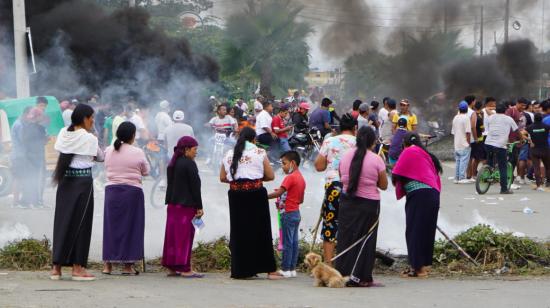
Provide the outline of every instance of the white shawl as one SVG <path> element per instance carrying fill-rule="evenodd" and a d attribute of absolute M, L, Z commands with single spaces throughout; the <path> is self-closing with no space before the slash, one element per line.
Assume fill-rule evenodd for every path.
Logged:
<path fill-rule="evenodd" d="M 62 153 L 67 154 L 71 154 L 91 156 L 96 156 L 98 152 L 98 141 L 97 137 L 83 129 L 78 129 L 74 131 L 68 131 L 66 126 L 60 132 L 57 137 L 55 145 L 55 150 Z"/>

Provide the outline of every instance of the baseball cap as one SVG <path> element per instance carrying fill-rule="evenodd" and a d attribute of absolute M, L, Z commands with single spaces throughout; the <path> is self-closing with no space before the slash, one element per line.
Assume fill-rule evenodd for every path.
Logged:
<path fill-rule="evenodd" d="M 397 122 L 398 126 L 398 127 L 403 128 L 405 128 L 407 125 L 407 118 L 405 117 L 400 117 Z"/>
<path fill-rule="evenodd" d="M 176 110 L 175 112 L 174 110 L 173 116 L 173 120 L 176 121 L 180 121 L 184 120 L 184 112 L 180 110 Z"/>
<path fill-rule="evenodd" d="M 407 99 L 402 99 L 400 102 L 400 104 L 406 105 L 410 105 L 409 100 Z"/>
<path fill-rule="evenodd" d="M 368 103 L 362 103 L 359 107 L 359 111 L 364 112 L 369 110 L 369 108 L 370 108 Z"/>
<path fill-rule="evenodd" d="M 459 104 L 458 109 L 461 111 L 466 111 L 468 108 L 468 103 L 465 101 L 461 101 Z"/>
<path fill-rule="evenodd" d="M 308 110 L 310 109 L 310 105 L 306 102 L 301 102 L 303 103 L 300 103 L 299 107 L 304 109 Z"/>
<path fill-rule="evenodd" d="M 160 108 L 164 109 L 168 109 L 170 105 L 170 103 L 166 100 L 162 100 L 159 104 Z"/>

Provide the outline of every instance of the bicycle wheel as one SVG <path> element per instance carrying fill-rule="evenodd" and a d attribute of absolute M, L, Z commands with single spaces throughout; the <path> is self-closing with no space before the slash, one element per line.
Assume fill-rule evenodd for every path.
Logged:
<path fill-rule="evenodd" d="M 508 162 L 507 165 L 507 189 L 510 190 L 513 182 L 514 178 L 513 172 L 514 168 L 512 164 Z"/>
<path fill-rule="evenodd" d="M 153 208 L 160 209 L 165 207 L 166 186 L 160 184 L 163 182 L 161 178 L 157 178 L 154 182 L 150 192 L 150 203 Z"/>
<path fill-rule="evenodd" d="M 476 190 L 478 194 L 485 194 L 489 189 L 491 185 L 491 181 L 492 171 L 490 167 L 486 165 L 487 166 L 484 166 L 479 170 L 478 175 L 476 181 Z"/>

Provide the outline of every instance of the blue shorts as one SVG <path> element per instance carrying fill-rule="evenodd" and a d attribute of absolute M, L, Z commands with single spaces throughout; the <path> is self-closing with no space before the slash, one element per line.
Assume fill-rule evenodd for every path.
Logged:
<path fill-rule="evenodd" d="M 529 158 L 529 144 L 525 144 L 520 147 L 519 156 L 519 160 L 522 161 L 527 161 Z"/>

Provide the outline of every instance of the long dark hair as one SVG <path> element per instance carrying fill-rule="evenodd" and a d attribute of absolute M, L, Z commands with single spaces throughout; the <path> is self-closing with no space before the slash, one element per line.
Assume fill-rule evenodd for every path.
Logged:
<path fill-rule="evenodd" d="M 116 132 L 116 139 L 114 143 L 114 148 L 117 152 L 118 151 L 123 143 L 127 143 L 134 139 L 136 132 L 136 126 L 132 123 L 128 121 L 124 121 L 126 122 L 121 123 L 118 128 Z"/>
<path fill-rule="evenodd" d="M 70 131 L 74 131 L 75 126 L 80 126 L 84 123 L 84 119 L 91 117 L 94 113 L 93 108 L 86 104 L 78 104 L 74 110 L 71 116 L 71 123 L 67 130 Z M 53 182 L 58 183 L 62 180 L 72 161 L 74 154 L 70 153 L 60 153 L 53 175 Z"/>
<path fill-rule="evenodd" d="M 424 145 L 422 143 L 418 134 L 413 132 L 409 132 L 405 135 L 404 142 L 404 146 L 407 147 L 413 145 L 420 147 L 423 150 L 428 154 L 429 154 L 436 169 L 439 174 L 443 174 L 443 169 L 441 164 L 439 160 L 435 155 L 428 151 Z"/>
<path fill-rule="evenodd" d="M 357 191 L 360 177 L 362 170 L 364 158 L 368 151 L 374 144 L 376 140 L 376 135 L 374 131 L 371 127 L 367 126 L 363 126 L 357 133 L 356 146 L 356 150 L 350 165 L 349 172 L 349 183 L 348 188 L 346 192 L 349 195 L 353 195 Z"/>
<path fill-rule="evenodd" d="M 248 127 L 244 127 L 240 132 L 239 137 L 235 146 L 232 160 L 230 168 L 230 173 L 233 178 L 237 171 L 239 160 L 241 159 L 243 152 L 245 148 L 246 141 L 253 142 L 256 136 L 255 132 L 252 128 Z"/>

